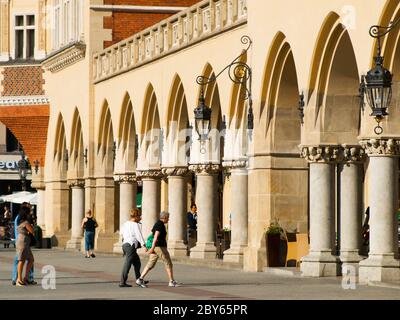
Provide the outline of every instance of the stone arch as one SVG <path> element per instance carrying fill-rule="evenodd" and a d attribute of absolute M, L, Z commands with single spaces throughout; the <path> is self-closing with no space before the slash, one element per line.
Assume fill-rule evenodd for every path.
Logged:
<path fill-rule="evenodd" d="M 147 88 L 146 91 L 143 109 L 143 114 L 141 124 L 141 148 L 144 153 L 144 159 L 146 163 L 152 167 L 159 167 L 161 163 L 162 142 L 163 140 L 160 123 L 160 119 L 158 107 L 157 97 L 152 84 L 150 83 Z"/>
<path fill-rule="evenodd" d="M 320 32 L 314 52 L 310 78 L 308 97 L 308 103 L 315 107 L 313 116 L 311 119 L 315 128 L 320 134 L 320 142 L 325 143 L 357 143 L 357 137 L 360 125 L 360 114 L 358 97 L 357 97 L 359 86 L 359 74 L 353 46 L 348 32 L 344 26 L 339 22 L 339 16 L 335 13 L 331 12 L 325 20 Z"/>
<path fill-rule="evenodd" d="M 399 49 L 400 33 L 398 29 L 392 31 L 382 38 L 382 53 L 385 58 L 384 63 L 385 67 L 389 69 L 389 70 L 393 70 L 395 66 L 397 53 Z M 400 15 L 400 0 L 388 0 L 386 3 L 379 21 L 378 25 L 383 26 L 387 26 L 393 21 L 399 19 Z M 378 41 L 375 39 L 371 55 L 371 69 L 374 65 L 374 58 L 377 52 Z"/>
<path fill-rule="evenodd" d="M 58 175 L 60 179 L 66 179 L 66 173 L 68 169 L 68 152 L 67 147 L 65 129 L 63 116 L 60 112 L 57 119 L 57 129 L 54 142 L 54 153 L 53 157 L 55 170 L 56 174 Z"/>
<path fill-rule="evenodd" d="M 188 151 L 185 147 L 187 141 L 188 133 L 186 131 L 189 127 L 189 119 L 187 102 L 184 88 L 181 79 L 178 74 L 175 74 L 172 85 L 168 105 L 166 123 L 166 134 L 167 140 L 172 148 L 171 150 L 173 159 L 171 159 L 174 163 L 183 166 L 187 164 Z"/>
<path fill-rule="evenodd" d="M 97 157 L 99 160 L 99 164 L 101 171 L 108 175 L 112 175 L 114 168 L 114 154 L 115 150 L 114 147 L 114 143 L 113 126 L 109 106 L 107 101 L 105 101 L 102 108 L 100 120 L 99 124 L 99 128 L 97 146 Z"/>
<path fill-rule="evenodd" d="M 119 123 L 118 138 L 118 148 L 120 151 L 127 170 L 132 171 L 135 169 L 135 164 L 137 156 L 136 147 L 136 130 L 135 121 L 132 102 L 129 93 L 125 93 L 122 106 Z"/>
<path fill-rule="evenodd" d="M 266 119 L 265 128 L 265 135 L 270 143 L 270 149 L 274 152 L 282 152 L 286 153 L 297 152 L 300 141 L 300 120 L 298 116 L 298 111 L 296 107 L 299 99 L 299 92 L 296 67 L 292 50 L 290 44 L 286 41 L 286 37 L 282 32 L 278 32 L 271 46 L 264 74 L 262 98 L 262 109 Z"/>
<path fill-rule="evenodd" d="M 83 141 L 82 126 L 81 119 L 79 113 L 78 108 L 75 108 L 72 125 L 70 144 L 70 159 L 71 167 L 70 169 L 74 171 L 74 176 L 78 178 L 82 178 L 84 171 L 84 148 Z"/>

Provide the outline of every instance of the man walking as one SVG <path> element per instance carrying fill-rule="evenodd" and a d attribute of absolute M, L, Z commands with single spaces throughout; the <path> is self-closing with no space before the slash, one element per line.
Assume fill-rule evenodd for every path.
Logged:
<path fill-rule="evenodd" d="M 169 280 L 168 286 L 173 287 L 179 287 L 178 283 L 174 280 L 173 271 L 173 267 L 172 263 L 167 247 L 166 235 L 167 235 L 165 224 L 167 224 L 169 220 L 169 213 L 164 211 L 160 213 L 160 220 L 155 223 L 152 230 L 154 237 L 151 248 L 148 249 L 149 258 L 148 262 L 141 275 L 139 279 L 136 280 L 136 284 L 140 286 L 145 286 L 144 278 L 151 269 L 153 269 L 159 257 L 163 260 L 165 267 Z"/>
<path fill-rule="evenodd" d="M 140 279 L 140 274 L 141 262 L 136 250 L 141 247 L 144 247 L 146 252 L 145 242 L 141 230 L 141 226 L 140 222 L 141 218 L 141 215 L 137 209 L 132 209 L 130 213 L 130 220 L 124 223 L 121 229 L 122 237 L 122 246 L 123 252 L 125 256 L 125 262 L 123 268 L 120 282 L 119 287 L 133 287 L 127 283 L 128 276 L 132 263 L 135 271 L 136 279 Z M 146 287 L 146 285 L 144 282 L 136 284 L 141 287 Z"/>

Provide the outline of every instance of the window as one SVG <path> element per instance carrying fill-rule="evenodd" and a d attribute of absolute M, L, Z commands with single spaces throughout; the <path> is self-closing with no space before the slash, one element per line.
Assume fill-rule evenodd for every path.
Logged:
<path fill-rule="evenodd" d="M 34 59 L 35 49 L 35 15 L 16 15 L 15 18 L 15 59 Z"/>

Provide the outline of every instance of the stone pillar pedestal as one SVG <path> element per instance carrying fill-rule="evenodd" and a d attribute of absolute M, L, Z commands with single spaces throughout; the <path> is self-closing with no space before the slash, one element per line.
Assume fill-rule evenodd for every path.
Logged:
<path fill-rule="evenodd" d="M 223 163 L 223 166 L 229 168 L 231 176 L 231 197 L 230 195 L 231 203 L 231 240 L 230 249 L 223 252 L 223 260 L 229 262 L 243 263 L 243 253 L 248 244 L 248 173 L 246 168 L 247 162 L 245 161 L 230 161 Z"/>
<path fill-rule="evenodd" d="M 195 172 L 197 177 L 196 196 L 196 204 L 198 209 L 197 236 L 197 241 L 196 246 L 191 249 L 190 254 L 190 258 L 201 259 L 216 259 L 216 253 L 215 239 L 216 235 L 216 203 L 215 199 L 217 192 L 217 175 L 220 169 L 220 166 L 216 164 L 196 164 L 189 167 L 190 170 Z"/>
<path fill-rule="evenodd" d="M 168 250 L 171 256 L 187 256 L 187 247 L 185 243 L 187 218 L 186 219 L 187 209 L 187 181 L 188 167 L 179 167 L 177 168 L 163 168 L 163 174 L 168 176 L 168 210 L 170 214 L 170 217 L 168 229 Z"/>
<path fill-rule="evenodd" d="M 162 170 L 152 169 L 150 170 L 143 170 L 137 171 L 137 176 L 141 178 L 142 182 L 142 230 L 145 240 L 149 235 L 154 224 L 159 218 L 161 202 L 161 189 L 160 180 L 163 175 L 161 171 Z"/>
<path fill-rule="evenodd" d="M 137 191 L 136 178 L 135 173 L 130 175 L 118 175 L 117 181 L 120 183 L 120 187 L 119 191 L 120 197 L 119 202 L 120 200 L 119 209 L 120 209 L 119 216 L 119 233 L 120 233 L 118 242 L 114 244 L 113 249 L 113 253 L 122 253 L 122 239 L 121 230 L 124 223 L 130 219 L 130 213 L 131 209 L 136 208 L 136 195 Z"/>
<path fill-rule="evenodd" d="M 340 165 L 340 202 L 341 206 L 340 229 L 340 259 L 342 264 L 342 268 L 345 266 L 353 266 L 358 273 L 359 262 L 364 259 L 359 253 L 361 248 L 361 236 L 362 214 L 363 210 L 362 205 L 362 194 L 361 171 L 365 153 L 363 149 L 359 146 L 349 146 L 343 145 L 343 161 Z"/>
<path fill-rule="evenodd" d="M 334 165 L 339 159 L 339 155 L 340 147 L 335 145 L 325 146 L 302 146 L 302 155 L 310 164 L 310 250 L 309 254 L 301 259 L 301 270 L 303 276 L 319 277 L 332 276 L 336 276 L 340 274 L 339 261 L 338 257 L 333 254 L 335 239 L 335 233 L 334 188 Z"/>
<path fill-rule="evenodd" d="M 73 180 L 69 181 L 69 185 L 72 190 L 72 201 L 71 199 L 72 207 L 72 218 L 71 239 L 67 242 L 66 247 L 68 249 L 75 249 L 80 250 L 81 246 L 81 243 L 83 235 L 83 230 L 81 226 L 84 215 L 84 207 L 85 203 L 84 196 L 85 193 L 84 188 L 84 181 L 80 180 Z"/>
<path fill-rule="evenodd" d="M 360 262 L 359 273 L 359 279 L 360 283 L 377 282 L 400 281 L 400 261 L 396 259 L 398 254 L 397 233 L 397 219 L 396 215 L 398 207 L 398 158 L 400 154 L 400 141 L 388 138 L 384 139 L 377 139 L 363 140 L 360 143 L 370 158 L 369 167 L 369 179 L 368 184 L 370 207 L 370 244 L 369 257 Z"/>

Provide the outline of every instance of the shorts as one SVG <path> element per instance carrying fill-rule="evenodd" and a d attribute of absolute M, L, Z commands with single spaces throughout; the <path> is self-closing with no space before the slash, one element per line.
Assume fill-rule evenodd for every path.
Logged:
<path fill-rule="evenodd" d="M 159 257 L 163 260 L 164 264 L 167 269 L 172 269 L 172 263 L 167 247 L 155 247 L 154 251 L 155 252 L 151 254 L 150 253 L 148 262 L 146 266 L 148 269 L 152 269 L 155 265 L 158 260 Z"/>

